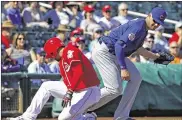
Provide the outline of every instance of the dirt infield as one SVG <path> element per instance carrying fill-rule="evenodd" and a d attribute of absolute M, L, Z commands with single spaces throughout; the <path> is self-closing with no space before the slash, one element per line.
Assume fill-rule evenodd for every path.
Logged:
<path fill-rule="evenodd" d="M 182 117 L 135 117 L 136 120 L 182 120 Z M 112 118 L 106 117 L 101 117 L 96 120 L 114 120 Z M 56 119 L 37 119 L 40 120 L 58 120 Z"/>

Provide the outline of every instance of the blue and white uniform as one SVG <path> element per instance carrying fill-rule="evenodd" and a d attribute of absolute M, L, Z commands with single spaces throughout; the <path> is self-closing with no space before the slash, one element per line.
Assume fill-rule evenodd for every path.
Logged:
<path fill-rule="evenodd" d="M 142 79 L 139 72 L 135 66 L 127 57 L 130 55 L 142 46 L 146 36 L 148 32 L 147 33 L 147 28 L 146 19 L 137 18 L 127 22 L 127 23 L 123 24 L 112 30 L 108 36 L 104 36 L 100 38 L 98 43 L 95 46 L 92 52 L 92 58 L 101 75 L 105 87 L 101 89 L 101 98 L 99 102 L 90 108 L 88 109 L 91 110 L 91 111 L 100 107 L 122 94 L 122 88 L 121 69 L 126 69 L 129 71 L 130 75 L 130 79 L 125 89 L 121 100 L 115 112 L 114 116 L 114 120 L 126 120 L 129 118 L 129 114 L 141 83 Z M 159 7 L 155 7 L 151 12 L 151 14 L 152 18 L 148 18 L 154 20 L 158 23 L 160 24 L 164 24 L 164 21 L 167 15 L 164 9 L 163 9 Z"/>
<path fill-rule="evenodd" d="M 142 79 L 139 72 L 135 66 L 127 57 L 137 50 L 138 48 L 142 47 L 142 45 L 147 34 L 145 19 L 134 19 L 125 24 L 113 29 L 109 35 L 101 37 L 93 50 L 92 54 L 92 58 L 96 65 L 102 77 L 104 84 L 105 87 L 101 89 L 101 99 L 98 104 L 89 109 L 93 110 L 98 108 L 117 97 L 117 96 L 121 95 L 122 91 L 122 85 L 121 74 L 120 70 L 124 68 L 127 68 L 130 73 L 130 78 L 131 78 L 125 90 L 125 92 L 119 105 L 115 113 L 114 118 L 116 119 L 121 116 L 124 120 L 128 118 L 132 105 L 134 101 Z"/>

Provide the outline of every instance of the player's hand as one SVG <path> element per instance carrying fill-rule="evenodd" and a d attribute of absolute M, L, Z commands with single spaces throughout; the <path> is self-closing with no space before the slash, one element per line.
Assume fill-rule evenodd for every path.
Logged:
<path fill-rule="evenodd" d="M 71 101 L 73 93 L 73 91 L 68 90 L 64 96 L 63 98 L 62 105 L 63 108 L 68 106 L 69 103 L 69 107 L 71 105 Z"/>
<path fill-rule="evenodd" d="M 122 80 L 124 80 L 129 81 L 130 79 L 130 74 L 128 70 L 126 69 L 121 69 L 121 76 Z"/>

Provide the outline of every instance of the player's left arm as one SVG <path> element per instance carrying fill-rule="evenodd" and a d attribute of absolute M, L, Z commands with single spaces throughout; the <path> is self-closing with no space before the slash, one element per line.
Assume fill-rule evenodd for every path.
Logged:
<path fill-rule="evenodd" d="M 70 82 L 71 86 L 67 86 L 68 88 L 67 92 L 66 93 L 63 98 L 62 105 L 64 109 L 65 106 L 66 108 L 68 104 L 71 105 L 71 102 L 72 96 L 76 88 L 80 81 L 80 79 L 83 74 L 83 68 L 82 64 L 81 59 L 79 56 L 79 52 L 78 54 L 77 52 L 73 50 L 69 52 L 67 57 L 68 57 L 69 60 L 68 61 L 70 65 L 70 66 L 71 67 L 66 70 L 71 70 L 72 72 L 72 76 L 68 79 L 71 79 L 71 84 Z"/>
<path fill-rule="evenodd" d="M 82 62 L 80 62 L 76 61 L 78 62 L 73 62 L 71 65 L 71 69 L 73 72 L 73 76 L 70 78 L 73 79 L 71 85 L 69 89 L 71 89 L 73 92 L 75 90 L 80 81 L 80 79 L 83 74 L 83 67 L 81 63 Z"/>
<path fill-rule="evenodd" d="M 72 72 L 72 76 L 70 77 L 71 81 L 71 86 L 67 89 L 69 89 L 73 91 L 74 91 L 78 84 L 79 84 L 81 76 L 82 76 L 84 72 L 83 70 L 83 66 L 82 61 L 81 54 L 77 49 L 78 48 L 73 49 L 72 56 L 72 58 L 71 56 L 68 60 L 70 65 L 70 69 Z"/>
<path fill-rule="evenodd" d="M 145 57 L 150 58 L 154 60 L 160 57 L 160 55 L 156 53 L 154 53 L 150 51 L 149 51 L 146 49 L 142 47 L 140 47 L 137 51 L 138 54 Z"/>

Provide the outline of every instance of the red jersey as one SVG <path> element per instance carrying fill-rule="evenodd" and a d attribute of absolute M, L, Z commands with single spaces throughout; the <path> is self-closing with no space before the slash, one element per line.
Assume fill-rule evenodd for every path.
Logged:
<path fill-rule="evenodd" d="M 1 34 L 1 40 L 2 44 L 4 44 L 6 48 L 6 49 L 10 47 L 9 39 Z"/>
<path fill-rule="evenodd" d="M 68 45 L 68 46 L 64 48 L 62 57 L 59 63 L 60 68 L 60 72 L 68 89 L 70 89 L 74 91 L 78 91 L 89 87 L 96 86 L 100 84 L 100 82 L 94 69 L 91 63 L 90 62 L 79 49 L 71 45 Z"/>

